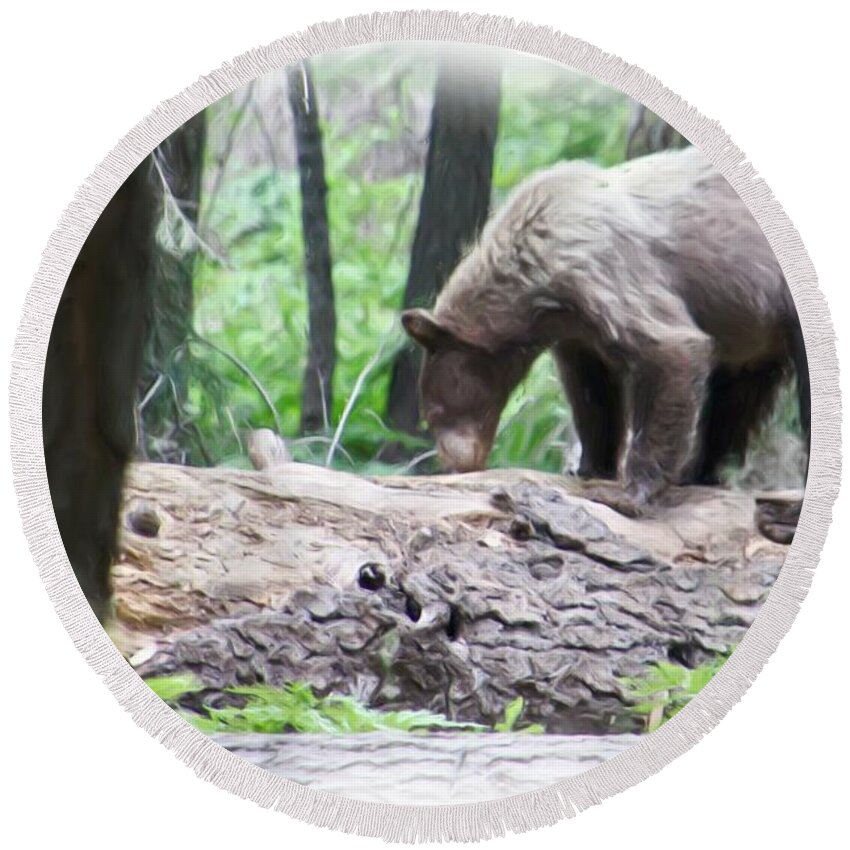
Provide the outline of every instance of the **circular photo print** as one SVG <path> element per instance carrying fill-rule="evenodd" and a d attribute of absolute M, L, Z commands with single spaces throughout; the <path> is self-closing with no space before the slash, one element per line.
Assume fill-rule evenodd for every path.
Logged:
<path fill-rule="evenodd" d="M 247 765 L 252 782 L 286 780 L 271 799 L 328 791 L 344 804 L 397 804 L 421 808 L 487 803 L 546 789 L 641 752 L 638 772 L 602 780 L 600 796 L 650 771 L 647 744 L 682 719 L 745 639 L 781 572 L 801 514 L 810 450 L 810 381 L 803 332 L 786 274 L 746 202 L 701 148 L 644 105 L 580 70 L 517 51 L 465 44 L 387 41 L 325 52 L 272 70 L 202 108 L 141 159 L 99 215 L 71 266 L 48 337 L 40 414 L 48 492 L 70 568 L 106 635 L 179 735 Z M 571 803 L 553 792 L 545 820 Z"/>

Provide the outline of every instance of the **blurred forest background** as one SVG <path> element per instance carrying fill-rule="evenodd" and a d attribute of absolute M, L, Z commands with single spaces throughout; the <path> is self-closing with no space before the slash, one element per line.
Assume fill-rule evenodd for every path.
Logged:
<path fill-rule="evenodd" d="M 608 166 L 652 151 L 687 143 L 667 125 L 625 96 L 583 75 L 537 60 L 482 53 L 444 54 L 417 48 L 385 46 L 323 56 L 264 77 L 207 108 L 170 137 L 148 158 L 160 196 L 144 372 L 137 390 L 138 453 L 148 460 L 197 465 L 248 466 L 245 429 L 271 428 L 285 438 L 294 459 L 372 474 L 434 469 L 430 440 L 420 429 L 415 393 L 416 358 L 397 320 L 403 306 L 429 306 L 463 250 L 508 192 L 531 173 L 561 160 L 583 158 Z M 568 407 L 549 356 L 540 359 L 505 411 L 489 464 L 560 472 L 571 467 L 577 449 Z M 776 415 L 776 423 L 736 482 L 752 486 L 791 485 L 800 482 L 793 395 L 788 392 Z"/>

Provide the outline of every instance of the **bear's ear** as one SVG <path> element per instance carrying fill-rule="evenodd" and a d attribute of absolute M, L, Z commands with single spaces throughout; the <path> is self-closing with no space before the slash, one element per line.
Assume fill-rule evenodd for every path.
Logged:
<path fill-rule="evenodd" d="M 427 350 L 432 351 L 438 347 L 449 342 L 452 338 L 450 331 L 440 325 L 434 317 L 426 310 L 419 308 L 405 310 L 401 316 L 402 325 L 409 336 Z"/>

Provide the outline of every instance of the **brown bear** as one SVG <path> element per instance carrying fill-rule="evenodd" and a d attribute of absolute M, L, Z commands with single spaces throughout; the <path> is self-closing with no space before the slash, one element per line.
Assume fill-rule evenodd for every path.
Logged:
<path fill-rule="evenodd" d="M 637 510 L 672 483 L 716 482 L 719 464 L 731 459 L 743 460 L 750 436 L 771 411 L 778 388 L 793 367 L 797 377 L 801 424 L 809 438 L 809 388 L 805 349 L 794 303 L 779 265 L 763 233 L 731 186 L 697 149 L 657 153 L 608 169 L 575 160 L 532 175 L 513 192 L 447 281 L 432 312 L 414 308 L 401 315 L 405 330 L 426 350 L 420 381 L 421 411 L 436 441 L 441 464 L 448 470 L 469 471 L 484 468 L 508 396 L 545 349 L 554 353 L 582 447 L 579 474 L 591 478 L 619 478 L 627 503 Z"/>

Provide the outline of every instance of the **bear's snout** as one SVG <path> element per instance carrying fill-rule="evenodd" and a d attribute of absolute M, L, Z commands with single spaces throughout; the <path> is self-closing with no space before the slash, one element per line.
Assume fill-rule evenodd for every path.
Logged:
<path fill-rule="evenodd" d="M 488 452 L 488 448 L 475 432 L 453 430 L 441 433 L 437 437 L 437 450 L 440 463 L 444 470 L 459 473 L 476 471 L 484 469 Z"/>

